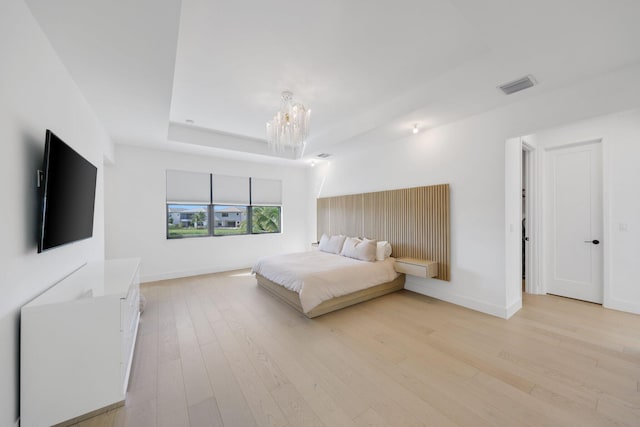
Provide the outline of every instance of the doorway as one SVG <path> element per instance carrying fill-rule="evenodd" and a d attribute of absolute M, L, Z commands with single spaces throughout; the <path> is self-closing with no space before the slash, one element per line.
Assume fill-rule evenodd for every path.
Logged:
<path fill-rule="evenodd" d="M 541 150 L 537 148 L 535 139 L 530 136 L 507 139 L 505 149 L 505 204 L 506 232 L 505 237 L 506 285 L 506 319 L 522 308 L 522 298 L 523 292 L 536 294 L 543 293 L 539 272 L 540 266 L 540 238 L 539 234 L 541 213 L 540 193 L 540 162 Z"/>
<path fill-rule="evenodd" d="M 521 177 L 520 181 L 522 190 L 521 197 L 521 259 L 522 281 L 521 292 L 526 293 L 540 293 L 539 289 L 540 285 L 538 278 L 538 249 L 541 240 L 538 235 L 538 226 L 541 213 L 541 205 L 538 192 L 539 184 L 539 173 L 537 160 L 538 152 L 535 145 L 530 138 L 523 137 L 521 141 Z"/>
<path fill-rule="evenodd" d="M 546 149 L 545 167 L 546 171 L 545 200 L 546 209 L 545 228 L 545 281 L 547 293 L 598 303 L 603 303 L 603 249 L 602 157 L 600 140 L 590 142 Z"/>
<path fill-rule="evenodd" d="M 528 235 L 528 219 L 527 208 L 529 203 L 528 198 L 527 172 L 529 168 L 527 165 L 528 156 L 527 155 L 528 151 L 523 146 L 522 155 L 522 175 L 521 179 L 522 187 L 522 221 L 521 225 L 522 237 L 522 293 L 526 292 L 526 280 L 528 271 L 527 264 L 528 259 L 527 252 L 529 238 Z"/>
<path fill-rule="evenodd" d="M 552 144 L 546 135 L 535 134 L 507 140 L 505 154 L 506 161 L 505 166 L 506 269 L 506 319 L 517 312 L 522 305 L 522 292 L 534 294 L 552 294 L 599 303 L 604 301 L 604 254 L 607 248 L 603 241 L 603 215 L 605 204 L 602 196 L 603 176 L 601 139 L 563 145 L 557 138 Z"/>

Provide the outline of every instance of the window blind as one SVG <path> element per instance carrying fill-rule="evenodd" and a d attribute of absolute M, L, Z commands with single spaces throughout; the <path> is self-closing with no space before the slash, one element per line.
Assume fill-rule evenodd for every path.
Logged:
<path fill-rule="evenodd" d="M 210 174 L 206 173 L 192 172 L 173 170 L 166 170 L 166 195 L 167 203 L 211 204 L 210 181 Z"/>
<path fill-rule="evenodd" d="M 254 205 L 282 205 L 282 181 L 280 180 L 255 178 L 251 178 L 251 203 Z"/>
<path fill-rule="evenodd" d="M 250 205 L 250 183 L 248 177 L 241 177 L 221 175 L 213 175 L 213 203 L 224 205 L 228 204 L 235 205 Z"/>

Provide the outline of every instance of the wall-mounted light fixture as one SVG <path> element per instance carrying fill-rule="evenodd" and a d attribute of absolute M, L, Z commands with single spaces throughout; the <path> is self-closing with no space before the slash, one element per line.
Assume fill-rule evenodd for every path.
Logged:
<path fill-rule="evenodd" d="M 413 134 L 417 134 L 419 131 L 418 124 L 414 124 L 413 127 L 412 132 Z"/>

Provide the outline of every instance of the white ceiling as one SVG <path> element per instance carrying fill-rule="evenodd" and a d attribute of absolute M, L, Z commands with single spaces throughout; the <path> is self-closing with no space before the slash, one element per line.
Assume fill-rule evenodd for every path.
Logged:
<path fill-rule="evenodd" d="M 365 1 L 361 0 L 291 1 L 131 0 L 126 2 L 97 0 L 26 0 L 47 36 L 113 139 L 119 143 L 274 162 L 266 153 L 265 124 L 280 106 L 280 91 L 292 90 L 297 101 L 312 109 L 312 126 L 306 158 L 323 151 L 338 153 L 352 146 L 397 139 L 408 135 L 413 124 L 431 128 L 640 61 L 640 2 L 632 0 L 426 0 Z M 495 86 L 531 73 L 541 83 L 533 89 L 506 97 Z"/>

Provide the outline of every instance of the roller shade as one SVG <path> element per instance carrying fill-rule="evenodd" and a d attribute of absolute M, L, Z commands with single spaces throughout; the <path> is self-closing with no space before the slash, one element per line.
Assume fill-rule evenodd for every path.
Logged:
<path fill-rule="evenodd" d="M 251 203 L 254 205 L 282 205 L 282 181 L 280 180 L 253 178 L 251 180 Z"/>
<path fill-rule="evenodd" d="M 241 177 L 221 175 L 213 175 L 213 203 L 227 205 L 225 204 L 250 205 L 250 185 L 248 177 Z"/>
<path fill-rule="evenodd" d="M 181 203 L 204 204 L 210 204 L 211 200 L 210 185 L 210 174 L 206 173 L 181 171 L 175 170 L 166 170 L 166 197 L 167 203 Z"/>

